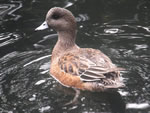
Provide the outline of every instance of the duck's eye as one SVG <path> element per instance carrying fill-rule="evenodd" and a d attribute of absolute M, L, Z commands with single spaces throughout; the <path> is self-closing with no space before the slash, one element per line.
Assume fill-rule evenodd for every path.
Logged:
<path fill-rule="evenodd" d="M 52 17 L 52 18 L 56 20 L 60 18 L 61 17 L 57 14 L 53 14 Z"/>

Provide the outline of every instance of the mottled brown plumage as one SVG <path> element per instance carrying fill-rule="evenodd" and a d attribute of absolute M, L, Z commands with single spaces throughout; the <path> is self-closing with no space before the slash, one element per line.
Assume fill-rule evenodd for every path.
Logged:
<path fill-rule="evenodd" d="M 123 85 L 119 79 L 120 78 L 120 74 L 119 70 L 122 68 L 117 68 L 111 61 L 108 57 L 98 50 L 89 48 L 78 48 L 71 51 L 64 53 L 63 54 L 63 55 L 59 57 L 56 65 L 58 65 L 58 68 L 54 67 L 52 62 L 51 68 L 51 72 L 53 76 L 63 84 L 63 85 L 80 89 L 84 90 L 99 91 L 103 91 L 106 89 L 111 88 L 115 88 L 122 87 Z M 77 79 L 79 80 L 75 82 L 75 84 L 69 82 L 76 80 Z M 65 78 L 65 81 L 61 80 L 61 78 Z M 57 75 L 60 75 L 58 78 Z M 88 84 L 88 87 L 85 85 Z M 69 79 L 69 81 L 66 80 Z M 57 71 L 59 70 L 60 72 Z"/>

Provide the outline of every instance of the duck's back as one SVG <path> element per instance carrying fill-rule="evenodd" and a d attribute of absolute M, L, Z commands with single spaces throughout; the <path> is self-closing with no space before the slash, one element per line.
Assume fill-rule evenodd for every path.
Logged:
<path fill-rule="evenodd" d="M 56 66 L 53 65 L 52 66 L 51 72 L 56 78 L 61 80 L 59 80 L 62 84 L 64 84 L 67 86 L 72 85 L 70 84 L 65 84 L 65 83 L 69 83 L 69 82 L 65 82 L 68 78 L 70 81 L 77 80 L 75 83 L 76 84 L 80 84 L 87 82 L 93 84 L 93 86 L 94 88 L 97 83 L 96 88 L 98 84 L 101 86 L 109 88 L 113 88 L 120 87 L 120 83 L 119 76 L 120 78 L 119 68 L 116 67 L 107 56 L 100 51 L 95 49 L 87 48 L 80 48 L 80 49 L 69 51 L 60 56 L 55 64 L 56 65 L 57 65 L 57 68 L 56 70 L 55 68 Z M 63 80 L 60 79 L 62 77 L 62 79 L 64 75 L 65 80 L 63 78 Z M 62 73 L 58 72 L 58 68 Z M 58 77 L 56 76 L 61 75 Z M 71 76 L 71 80 L 70 78 Z M 55 70 L 55 73 L 54 71 Z"/>

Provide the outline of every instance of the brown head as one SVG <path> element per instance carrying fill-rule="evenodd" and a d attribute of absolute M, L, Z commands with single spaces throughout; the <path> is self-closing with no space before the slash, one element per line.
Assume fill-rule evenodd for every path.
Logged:
<path fill-rule="evenodd" d="M 57 7 L 53 7 L 55 8 L 51 8 L 48 12 L 46 16 L 45 22 L 40 26 L 37 28 L 35 29 L 38 30 L 43 30 L 49 27 L 53 28 L 54 29 L 58 32 L 65 31 L 69 32 L 73 32 L 76 31 L 76 22 L 75 18 L 72 13 L 68 10 L 63 8 Z"/>

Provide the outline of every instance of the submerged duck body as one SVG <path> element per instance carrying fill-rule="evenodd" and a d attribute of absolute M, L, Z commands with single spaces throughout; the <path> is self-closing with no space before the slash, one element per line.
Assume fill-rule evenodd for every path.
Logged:
<path fill-rule="evenodd" d="M 45 22 L 35 30 L 42 30 L 47 28 L 50 27 L 56 30 L 58 34 L 58 39 L 56 44 L 52 52 L 50 71 L 50 75 L 54 77 L 57 80 L 63 85 L 69 87 L 75 88 L 76 89 L 92 91 L 103 91 L 116 88 L 123 87 L 124 85 L 120 79 L 120 72 L 121 68 L 116 67 L 108 57 L 103 53 L 99 50 L 90 48 L 80 48 L 80 47 L 76 45 L 75 41 L 76 37 L 76 23 L 75 18 L 72 14 L 71 12 L 66 9 L 57 7 L 54 7 L 48 11 Z"/>

